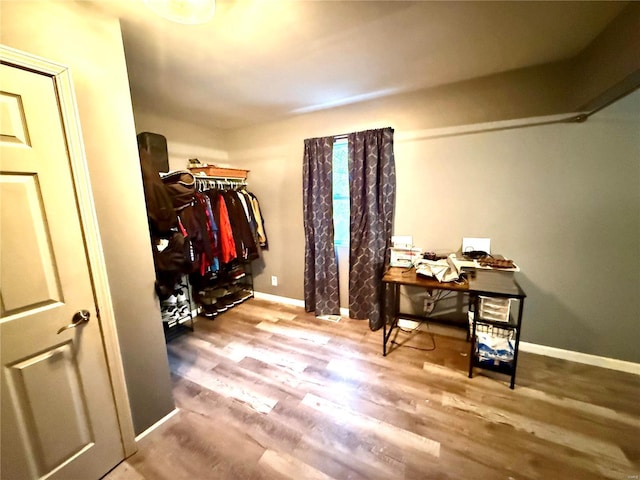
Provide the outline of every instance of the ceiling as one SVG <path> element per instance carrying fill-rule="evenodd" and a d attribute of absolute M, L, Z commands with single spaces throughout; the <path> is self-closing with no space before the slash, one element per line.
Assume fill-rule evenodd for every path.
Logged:
<path fill-rule="evenodd" d="M 298 114 L 404 92 L 413 91 L 570 58 L 586 47 L 629 2 L 554 1 L 532 2 L 325 1 L 275 0 L 218 0 L 215 17 L 206 25 L 184 25 L 170 22 L 153 14 L 140 0 L 111 0 L 98 6 L 120 16 L 134 108 L 223 129 L 242 127 Z"/>

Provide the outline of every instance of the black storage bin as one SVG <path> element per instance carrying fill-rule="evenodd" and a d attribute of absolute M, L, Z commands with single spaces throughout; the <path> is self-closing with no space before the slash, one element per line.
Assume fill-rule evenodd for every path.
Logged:
<path fill-rule="evenodd" d="M 164 136 L 156 133 L 146 132 L 142 132 L 137 135 L 138 146 L 139 150 L 144 149 L 150 154 L 153 166 L 160 172 L 169 172 L 169 168 L 167 142 Z"/>

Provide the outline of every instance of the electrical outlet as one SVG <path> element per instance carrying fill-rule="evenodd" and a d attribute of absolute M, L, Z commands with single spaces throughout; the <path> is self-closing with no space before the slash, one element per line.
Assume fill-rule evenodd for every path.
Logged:
<path fill-rule="evenodd" d="M 278 280 L 277 276 L 272 276 L 271 278 L 271 282 L 272 286 L 277 286 L 278 284 Z"/>
<path fill-rule="evenodd" d="M 435 302 L 434 298 L 430 295 L 428 295 L 424 300 L 424 312 L 428 314 L 432 312 L 435 306 Z"/>

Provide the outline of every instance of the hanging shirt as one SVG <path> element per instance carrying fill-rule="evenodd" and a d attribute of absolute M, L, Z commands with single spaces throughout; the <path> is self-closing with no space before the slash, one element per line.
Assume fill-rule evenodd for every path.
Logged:
<path fill-rule="evenodd" d="M 236 250 L 240 259 L 245 260 L 253 260 L 259 258 L 258 249 L 252 234 L 246 215 L 236 192 L 230 191 L 225 191 L 223 196 L 228 208 L 230 221 L 236 246 Z"/>
<path fill-rule="evenodd" d="M 268 249 L 268 243 L 265 229 L 264 222 L 258 200 L 254 194 L 247 192 L 247 194 L 251 199 L 251 205 L 253 209 L 254 216 L 256 220 L 256 230 L 260 247 L 265 250 Z"/>
<path fill-rule="evenodd" d="M 221 257 L 222 263 L 228 263 L 237 258 L 237 254 L 236 245 L 234 240 L 228 212 L 224 198 L 221 194 L 217 194 L 217 201 L 220 224 L 220 235 Z"/>

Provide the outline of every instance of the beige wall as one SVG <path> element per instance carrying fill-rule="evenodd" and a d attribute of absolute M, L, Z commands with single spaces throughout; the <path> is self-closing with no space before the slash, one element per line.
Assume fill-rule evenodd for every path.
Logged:
<path fill-rule="evenodd" d="M 548 77 L 535 70 L 532 76 L 518 82 L 522 72 L 509 73 L 510 83 L 499 77 L 481 79 L 415 93 L 400 95 L 314 113 L 251 128 L 233 130 L 227 133 L 226 142 L 231 163 L 250 169 L 250 187 L 259 197 L 265 216 L 270 248 L 264 253 L 265 275 L 256 277 L 256 289 L 263 292 L 295 298 L 303 298 L 302 289 L 304 242 L 302 226 L 302 160 L 304 139 L 392 125 L 396 131 L 396 139 L 405 137 L 409 149 L 416 146 L 409 140 L 451 131 L 461 131 L 456 125 L 469 126 L 485 120 L 499 120 L 530 117 L 532 112 L 545 113 L 558 112 L 555 90 L 548 81 L 540 80 Z M 409 151 L 415 162 L 422 164 L 427 161 L 420 151 Z M 275 288 L 270 285 L 270 275 L 279 276 L 279 285 Z M 428 181 L 429 177 L 417 176 L 413 178 Z M 455 245 L 443 245 L 448 249 Z"/>
<path fill-rule="evenodd" d="M 629 93 L 630 88 L 637 87 L 640 83 L 640 2 L 631 2 L 605 29 L 573 62 L 572 83 L 576 88 L 571 88 L 571 100 L 577 108 L 583 107 L 587 110 L 597 109 L 625 93 Z"/>
<path fill-rule="evenodd" d="M 80 118 L 106 264 L 113 301 L 134 423 L 134 431 L 138 434 L 174 409 L 166 351 L 158 303 L 154 296 L 154 276 L 129 88 L 119 22 L 96 14 L 80 2 L 63 2 L 58 4 L 31 1 L 27 2 L 1 2 L 0 43 L 37 55 L 70 67 L 77 97 Z"/>
<path fill-rule="evenodd" d="M 134 106 L 134 112 L 136 128 L 136 133 L 149 132 L 161 134 L 166 137 L 169 159 L 169 166 L 171 171 L 185 169 L 190 158 L 197 158 L 202 163 L 213 164 L 223 166 L 228 165 L 229 160 L 224 139 L 224 132 L 219 130 L 200 125 L 194 125 L 170 118 L 163 117 L 151 112 L 147 112 Z"/>

